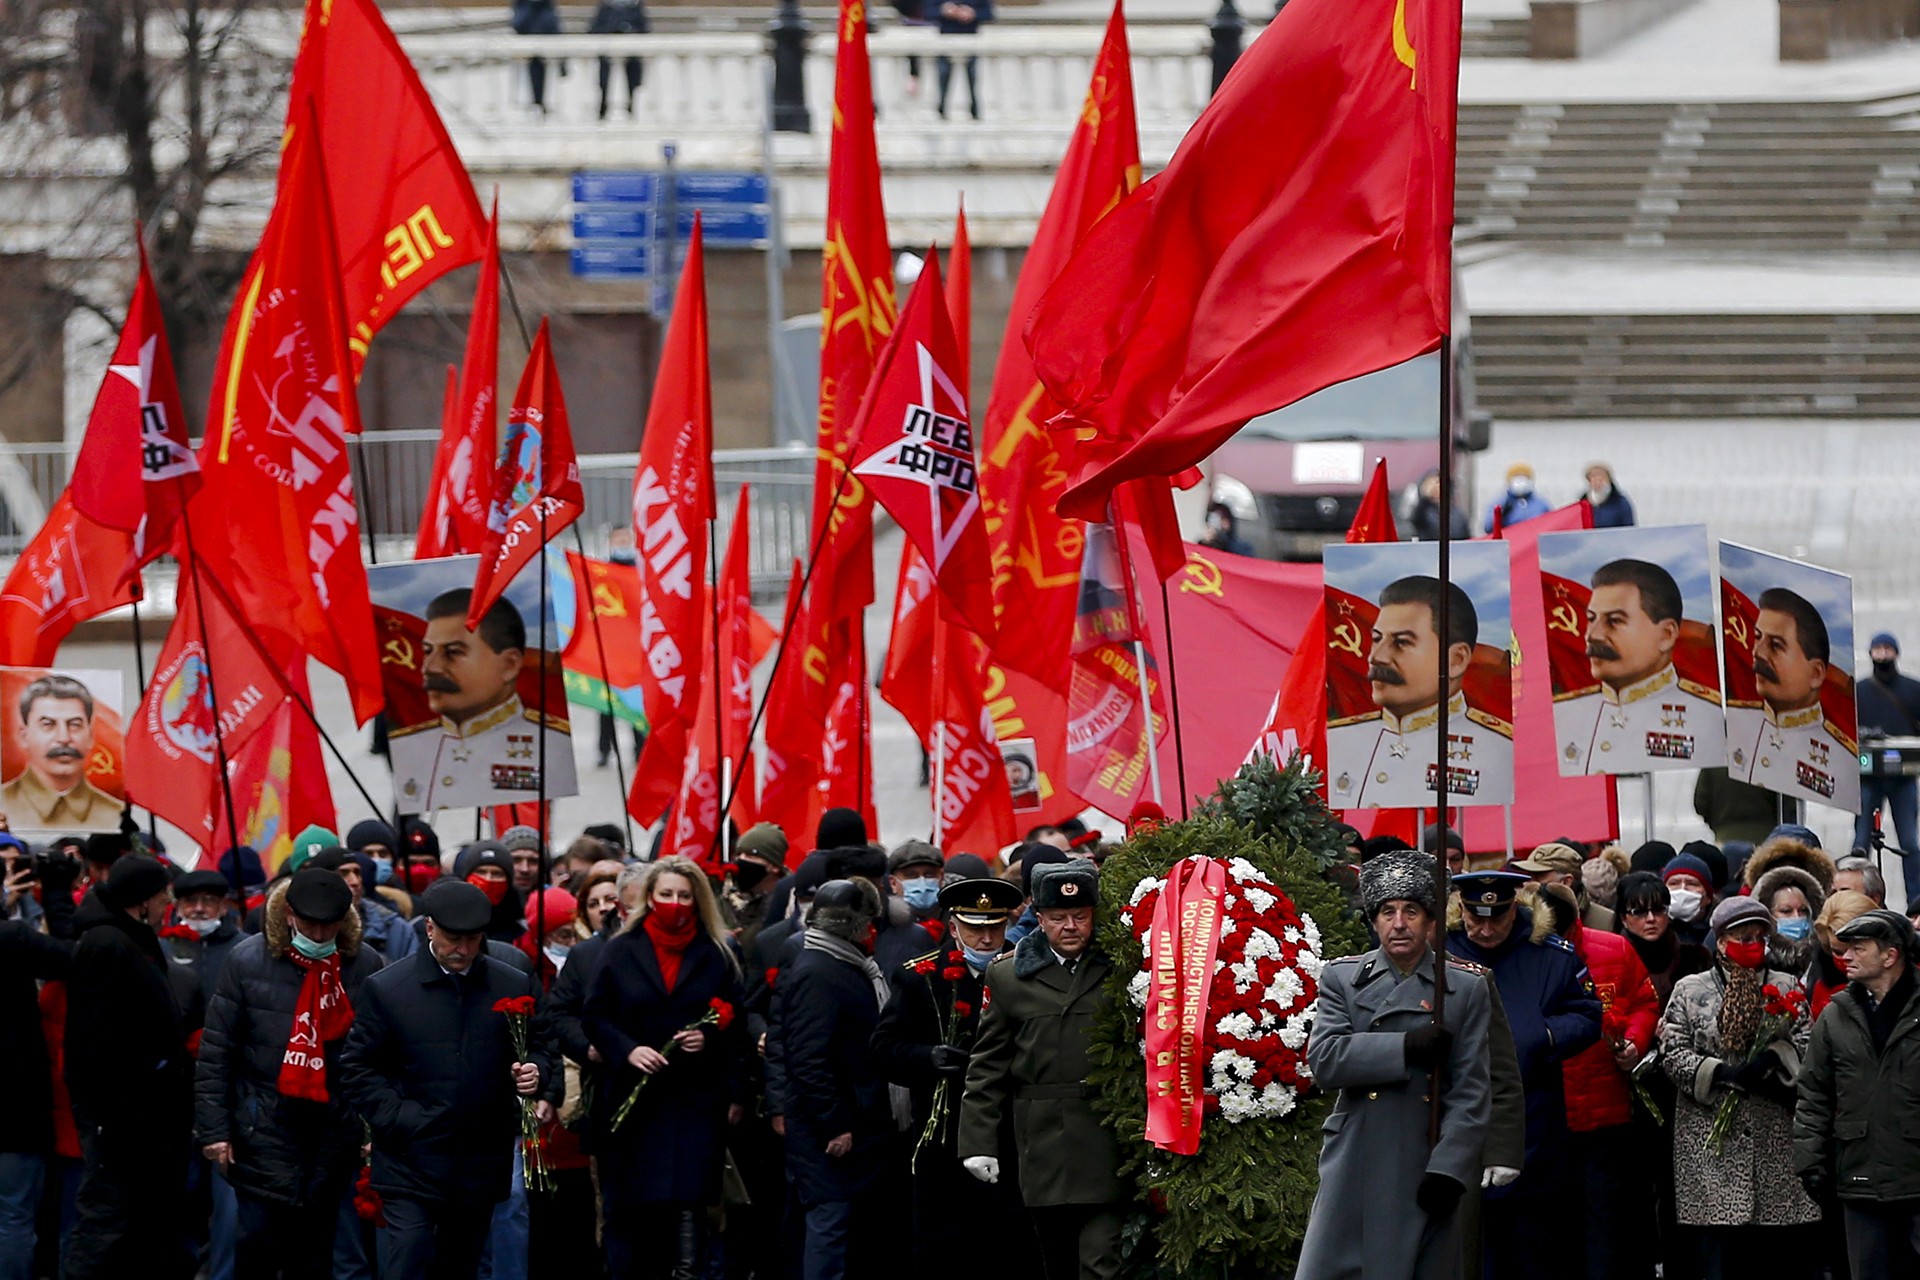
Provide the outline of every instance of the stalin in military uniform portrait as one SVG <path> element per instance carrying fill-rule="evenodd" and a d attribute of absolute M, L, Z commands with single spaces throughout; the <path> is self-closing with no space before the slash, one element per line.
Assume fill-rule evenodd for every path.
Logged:
<path fill-rule="evenodd" d="M 1723 764 L 1725 746 L 1721 704 L 1717 691 L 1679 676 L 1672 658 L 1683 624 L 1683 593 L 1673 576 L 1662 566 L 1639 559 L 1618 559 L 1603 565 L 1591 577 L 1592 593 L 1586 609 L 1585 643 L 1590 672 L 1599 687 L 1557 698 L 1553 713 L 1563 775 L 1643 773 L 1663 769 Z"/>
<path fill-rule="evenodd" d="M 1830 640 L 1826 624 L 1811 602 L 1787 588 L 1773 587 L 1760 593 L 1752 652 L 1755 684 L 1763 705 L 1759 708 L 1732 708 L 1728 712 L 1729 772 L 1733 778 L 1787 794 L 1814 798 L 1846 808 L 1858 808 L 1858 774 L 1855 744 L 1842 737 L 1838 727 L 1826 717 L 1820 698 L 1830 659 Z"/>
<path fill-rule="evenodd" d="M 1433 806 L 1436 802 L 1437 721 L 1440 713 L 1438 611 L 1442 584 L 1436 577 L 1417 575 L 1394 580 L 1381 594 L 1368 657 L 1368 680 L 1376 712 L 1328 724 L 1329 803 L 1335 808 Z M 1447 693 L 1448 789 L 1450 800 L 1467 803 L 1506 803 L 1512 799 L 1512 726 L 1468 703 L 1460 685 L 1471 662 L 1479 630 L 1478 613 L 1464 589 L 1449 582 L 1448 689 Z"/>
<path fill-rule="evenodd" d="M 389 747 L 400 810 L 404 813 L 431 813 L 442 808 L 482 806 L 534 800 L 540 792 L 540 714 L 522 704 L 516 685 L 526 658 L 526 627 L 516 607 L 503 596 L 488 609 L 476 632 L 465 629 L 471 591 L 463 587 L 442 593 L 428 605 L 421 670 L 428 706 L 439 718 L 390 731 Z M 548 797 L 574 794 L 577 786 L 571 738 L 567 720 L 550 714 L 545 720 Z"/>

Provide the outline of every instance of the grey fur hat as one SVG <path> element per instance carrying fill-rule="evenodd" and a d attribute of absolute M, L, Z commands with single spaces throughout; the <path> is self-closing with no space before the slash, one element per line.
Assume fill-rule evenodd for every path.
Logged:
<path fill-rule="evenodd" d="M 1369 920 L 1389 901 L 1404 900 L 1419 903 L 1432 915 L 1438 915 L 1435 887 L 1435 860 L 1431 854 L 1410 850 L 1383 853 L 1362 864 L 1359 871 L 1359 887 L 1365 914 Z"/>

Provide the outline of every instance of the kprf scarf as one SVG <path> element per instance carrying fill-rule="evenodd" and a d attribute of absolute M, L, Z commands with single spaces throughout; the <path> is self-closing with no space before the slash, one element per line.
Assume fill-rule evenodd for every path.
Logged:
<path fill-rule="evenodd" d="M 346 1037 L 354 1017 L 340 975 L 338 953 L 319 960 L 310 960 L 290 949 L 287 957 L 305 971 L 294 1013 L 292 1027 L 277 1081 L 278 1091 L 285 1096 L 319 1102 L 329 1101 L 324 1046 Z"/>

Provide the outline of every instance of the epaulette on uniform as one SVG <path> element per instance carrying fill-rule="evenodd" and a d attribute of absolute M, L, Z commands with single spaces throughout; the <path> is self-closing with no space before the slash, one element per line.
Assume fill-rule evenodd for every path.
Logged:
<path fill-rule="evenodd" d="M 1549 934 L 1545 940 L 1545 944 L 1556 947 L 1568 953 L 1577 955 L 1575 948 L 1567 939 L 1556 934 Z"/>
<path fill-rule="evenodd" d="M 900 966 L 900 970 L 911 971 L 913 967 L 926 961 L 938 961 L 941 956 L 941 949 L 937 948 L 925 954 L 905 961 Z"/>
<path fill-rule="evenodd" d="M 1490 972 L 1485 966 L 1458 956 L 1450 952 L 1446 954 L 1449 968 L 1485 977 Z"/>

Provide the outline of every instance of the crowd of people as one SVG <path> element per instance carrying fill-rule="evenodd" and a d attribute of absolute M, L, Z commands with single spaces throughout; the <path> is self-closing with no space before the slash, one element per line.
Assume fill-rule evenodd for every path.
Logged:
<path fill-rule="evenodd" d="M 884 851 L 850 810 L 829 810 L 804 857 L 766 823 L 741 833 L 724 868 L 630 854 L 617 827 L 597 827 L 551 856 L 532 827 L 447 851 L 426 824 L 303 831 L 272 876 L 248 848 L 187 873 L 118 832 L 29 847 L 1 836 L 0 1009 L 12 1047 L 0 1069 L 16 1105 L 0 1157 L 0 1277 L 674 1277 L 962 1275 L 982 1229 L 1028 1274 L 1106 1280 L 1121 1273 L 1129 1197 L 1117 1137 L 1086 1088 L 1090 1031 L 1111 965 L 1092 942 L 1107 844 L 1076 823 L 1044 828 L 993 861 L 911 840 Z M 1307 1057 L 1333 1107 L 1300 1277 L 1406 1274 L 1717 1280 L 1739 1273 L 1868 1280 L 1920 1271 L 1913 918 L 1888 907 L 1885 876 L 1870 857 L 1831 858 L 1806 827 L 1783 826 L 1747 845 L 1541 846 L 1497 871 L 1471 868 L 1456 833 L 1430 828 L 1424 852 L 1352 833 L 1351 862 L 1332 868 L 1379 947 L 1326 966 Z M 1437 957 L 1449 984 L 1442 1021 L 1433 1016 Z M 1433 881 L 1436 853 L 1453 885 L 1443 904 Z M 1438 1142 L 1427 1144 L 1435 1085 L 1442 1099 Z"/>

